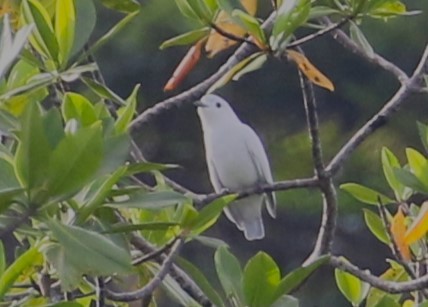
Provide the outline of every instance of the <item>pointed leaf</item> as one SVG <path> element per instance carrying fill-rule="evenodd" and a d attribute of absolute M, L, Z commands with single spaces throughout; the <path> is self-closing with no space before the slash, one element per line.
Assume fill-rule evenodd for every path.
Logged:
<path fill-rule="evenodd" d="M 52 155 L 52 159 L 49 165 L 48 184 L 47 184 L 50 195 L 65 197 L 69 193 L 75 192 L 82 187 L 91 179 L 94 177 L 101 164 L 103 156 L 103 144 L 101 127 L 97 122 L 92 126 L 80 129 L 74 134 L 67 134 L 55 149 Z"/>
<path fill-rule="evenodd" d="M 347 272 L 343 271 L 339 269 L 335 269 L 335 275 L 336 283 L 339 289 L 349 302 L 351 302 L 353 306 L 358 306 L 364 300 L 368 293 L 369 288 L 368 284 L 363 282 L 357 277 Z"/>
<path fill-rule="evenodd" d="M 327 89 L 334 92 L 334 86 L 332 82 L 322 73 L 302 54 L 296 51 L 292 50 L 287 50 L 287 57 L 296 63 L 300 71 L 313 83 L 319 86 Z"/>
<path fill-rule="evenodd" d="M 130 273 L 132 269 L 131 262 L 131 258 L 129 252 L 122 248 L 116 245 L 106 237 L 98 233 L 87 230 L 79 227 L 62 225 L 52 219 L 48 224 L 54 238 L 58 240 L 70 261 L 70 264 L 83 273 L 98 275 L 108 275 L 116 273 Z"/>
<path fill-rule="evenodd" d="M 420 181 L 418 177 L 407 169 L 395 168 L 393 170 L 394 174 L 401 184 L 405 185 L 405 186 L 410 188 L 413 190 L 423 193 L 427 193 L 428 191 L 428 187 L 424 183 Z"/>
<path fill-rule="evenodd" d="M 200 234 L 212 226 L 218 219 L 224 208 L 234 200 L 236 199 L 236 195 L 227 195 L 217 199 L 209 204 L 199 211 L 199 214 L 194 224 L 186 226 L 191 229 L 191 234 L 194 235 Z"/>
<path fill-rule="evenodd" d="M 407 199 L 410 195 L 408 190 L 397 178 L 394 171 L 394 168 L 402 168 L 396 156 L 387 148 L 383 146 L 381 154 L 381 158 L 384 175 L 389 185 L 394 191 L 397 200 L 403 200 Z"/>
<path fill-rule="evenodd" d="M 131 13 L 139 10 L 140 6 L 139 2 L 135 0 L 101 0 L 101 3 L 105 6 L 111 9 L 126 13 Z"/>
<path fill-rule="evenodd" d="M 240 21 L 247 31 L 247 32 L 253 36 L 260 46 L 266 48 L 267 41 L 266 38 L 265 34 L 259 22 L 256 18 L 241 10 L 234 10 L 232 14 L 233 17 L 237 17 Z"/>
<path fill-rule="evenodd" d="M 1 277 L 5 271 L 7 267 L 6 258 L 5 247 L 4 249 L 3 241 L 0 241 L 0 279 Z"/>
<path fill-rule="evenodd" d="M 382 242 L 386 244 L 390 244 L 390 241 L 384 225 L 381 218 L 376 214 L 370 210 L 366 209 L 363 209 L 364 213 L 364 217 L 366 224 L 372 233 Z"/>
<path fill-rule="evenodd" d="M 75 14 L 76 18 L 75 27 L 75 33 L 78 33 L 80 35 L 75 35 L 72 48 L 70 54 L 71 57 L 81 50 L 88 41 L 94 29 L 97 20 L 97 16 L 95 7 L 93 1 L 83 0 L 74 0 L 76 13 Z"/>
<path fill-rule="evenodd" d="M 167 207 L 175 206 L 182 203 L 188 202 L 188 199 L 180 193 L 172 191 L 161 191 L 157 192 L 142 192 L 131 195 L 129 200 L 120 202 L 105 204 L 112 207 L 123 208 L 137 208 L 151 210 L 161 210 Z"/>
<path fill-rule="evenodd" d="M 237 302 L 238 306 L 243 306 L 244 302 L 242 285 L 241 285 L 243 273 L 241 267 L 237 258 L 233 254 L 229 252 L 228 248 L 224 247 L 220 247 L 216 252 L 214 257 L 217 274 L 219 279 L 227 298 L 232 299 Z"/>
<path fill-rule="evenodd" d="M 275 292 L 274 298 L 277 300 L 285 294 L 289 294 L 298 287 L 314 273 L 318 268 L 324 264 L 329 261 L 329 256 L 322 256 L 307 266 L 303 266 L 299 267 L 286 275 L 280 282 Z"/>
<path fill-rule="evenodd" d="M 417 123 L 418 128 L 419 136 L 421 139 L 423 145 L 426 152 L 428 152 L 428 126 L 422 123 L 418 122 Z M 428 82 L 427 85 L 428 87 Z M 426 76 L 425 77 L 426 79 Z"/>
<path fill-rule="evenodd" d="M 398 249 L 404 260 L 409 261 L 411 260 L 411 255 L 409 247 L 405 240 L 405 236 L 407 227 L 406 226 L 405 217 L 401 209 L 401 207 L 399 207 L 397 212 L 393 218 L 391 222 L 390 230 Z"/>
<path fill-rule="evenodd" d="M 353 183 L 346 183 L 341 185 L 340 186 L 341 189 L 346 191 L 349 193 L 358 200 L 364 203 L 374 205 L 378 205 L 379 203 L 379 197 L 381 201 L 384 204 L 394 203 L 394 201 L 386 196 L 372 189 L 366 187 L 359 184 Z"/>
<path fill-rule="evenodd" d="M 22 254 L 10 265 L 7 268 L 4 272 L 0 277 L 0 302 L 4 297 L 4 296 L 23 272 L 23 271 L 27 270 L 31 267 L 42 264 L 42 259 L 41 255 L 38 250 L 39 247 L 33 246 Z"/>
<path fill-rule="evenodd" d="M 271 307 L 299 307 L 299 303 L 298 299 L 292 296 L 287 295 L 283 295 L 285 296 L 282 296 L 274 302 Z"/>
<path fill-rule="evenodd" d="M 164 87 L 163 91 L 170 91 L 176 89 L 183 81 L 187 75 L 191 72 L 198 62 L 201 56 L 202 48 L 203 44 L 203 40 L 201 40 L 191 47 L 181 61 L 174 71 L 172 75 Z"/>
<path fill-rule="evenodd" d="M 354 22 L 350 22 L 350 36 L 353 41 L 362 49 L 363 49 L 368 56 L 371 57 L 374 55 L 374 51 L 372 47 L 360 29 Z"/>
<path fill-rule="evenodd" d="M 156 171 L 160 171 L 173 168 L 177 168 L 181 166 L 174 164 L 165 164 L 149 162 L 138 162 L 140 163 L 136 163 L 128 165 L 127 173 L 125 173 L 129 176 L 136 174 L 144 173 L 149 172 Z"/>
<path fill-rule="evenodd" d="M 209 33 L 209 28 L 204 28 L 195 30 L 182 34 L 167 40 L 162 43 L 159 48 L 162 50 L 173 46 L 189 45 L 198 41 L 204 37 Z"/>
<path fill-rule="evenodd" d="M 77 93 L 67 92 L 63 98 L 63 102 L 61 108 L 62 114 L 66 122 L 72 119 L 75 119 L 81 123 L 83 127 L 89 126 L 94 123 L 98 119 L 94 107 L 89 100 L 85 97 Z"/>
<path fill-rule="evenodd" d="M 126 101 L 126 105 L 122 107 L 117 111 L 118 115 L 118 117 L 115 123 L 115 129 L 117 134 L 119 134 L 124 133 L 128 131 L 128 127 L 132 119 L 135 114 L 137 105 L 137 97 L 138 91 L 140 87 L 140 84 L 137 84 L 134 88 L 134 89 L 130 96 L 128 97 Z"/>
<path fill-rule="evenodd" d="M 183 258 L 178 258 L 178 264 L 192 279 L 201 289 L 214 305 L 215 306 L 225 306 L 221 298 L 215 289 L 210 282 L 198 268 L 190 262 Z"/>
<path fill-rule="evenodd" d="M 410 227 L 408 228 L 404 238 L 404 242 L 407 246 L 415 242 L 425 236 L 428 231 L 428 202 L 424 202 L 420 210 L 418 215 L 414 220 Z"/>
<path fill-rule="evenodd" d="M 276 300 L 275 291 L 281 280 L 280 271 L 276 263 L 270 256 L 263 252 L 259 252 L 247 262 L 244 270 L 243 281 L 243 289 L 246 302 L 248 306 L 259 307 L 269 306 Z"/>
<path fill-rule="evenodd" d="M 56 39 L 58 43 L 59 53 L 59 60 L 61 64 L 66 64 L 73 46 L 75 33 L 76 15 L 74 1 L 72 0 L 56 0 L 55 25 L 55 33 Z"/>
<path fill-rule="evenodd" d="M 149 222 L 145 223 L 135 224 L 120 223 L 112 225 L 110 229 L 103 231 L 103 233 L 125 233 L 142 230 L 166 230 L 168 229 L 179 225 L 179 223 L 175 222 Z"/>

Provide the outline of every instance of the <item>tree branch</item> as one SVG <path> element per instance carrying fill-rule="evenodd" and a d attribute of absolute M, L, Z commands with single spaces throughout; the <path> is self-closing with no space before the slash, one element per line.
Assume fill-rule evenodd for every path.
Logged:
<path fill-rule="evenodd" d="M 124 292 L 120 293 L 114 292 L 108 289 L 105 289 L 106 297 L 110 299 L 115 301 L 128 302 L 139 300 L 147 297 L 151 295 L 160 285 L 165 277 L 169 272 L 172 267 L 174 258 L 178 253 L 184 242 L 183 238 L 179 238 L 172 247 L 170 253 L 165 258 L 162 264 L 158 273 L 142 288 L 138 290 L 130 292 Z"/>
<path fill-rule="evenodd" d="M 354 53 L 363 58 L 368 62 L 380 67 L 394 75 L 401 84 L 405 83 L 409 79 L 407 74 L 397 66 L 376 53 L 369 54 L 354 42 L 340 29 L 336 28 L 331 33 L 334 39 L 338 42 L 344 47 Z M 328 17 L 324 17 L 320 19 L 326 26 L 330 26 L 334 25 Z"/>
<path fill-rule="evenodd" d="M 211 306 L 213 305 L 196 283 L 183 270 L 173 263 L 168 274 L 179 283 L 181 288 L 185 291 L 196 301 L 200 304 L 205 307 Z M 141 251 L 146 254 L 152 253 L 157 249 L 153 246 L 143 238 L 135 234 L 131 234 L 131 244 Z M 164 262 L 166 257 L 163 253 L 162 255 L 155 259 L 158 263 L 162 263 L 163 260 Z"/>
<path fill-rule="evenodd" d="M 422 78 L 425 68 L 424 68 L 428 60 L 428 45 L 427 45 L 418 65 L 411 78 L 404 82 L 395 94 L 384 106 L 381 110 L 377 113 L 356 132 L 340 150 L 331 161 L 325 170 L 333 175 L 338 171 L 345 161 L 362 142 L 376 130 L 386 124 L 387 120 L 401 107 L 410 95 L 420 90 Z"/>
<path fill-rule="evenodd" d="M 318 186 L 318 180 L 315 176 L 311 178 L 306 178 L 290 180 L 282 181 L 275 182 L 271 184 L 265 184 L 251 188 L 251 189 L 240 191 L 233 191 L 225 190 L 219 193 L 214 193 L 202 195 L 198 198 L 194 200 L 196 206 L 201 207 L 221 197 L 232 194 L 238 194 L 237 198 L 244 198 L 254 194 L 260 194 L 268 192 L 279 191 L 283 191 L 292 189 L 305 188 L 312 188 Z"/>
<path fill-rule="evenodd" d="M 370 284 L 372 286 L 379 289 L 389 293 L 401 293 L 422 290 L 428 288 L 428 275 L 409 281 L 401 282 L 388 281 L 380 278 L 370 273 L 366 270 L 363 270 L 352 264 L 347 261 L 333 255 L 330 259 L 330 265 L 334 267 L 347 272 Z"/>
<path fill-rule="evenodd" d="M 148 122 L 153 117 L 161 113 L 174 107 L 178 107 L 195 101 L 204 95 L 206 91 L 228 71 L 242 60 L 258 50 L 253 46 L 247 43 L 243 43 L 229 59 L 217 71 L 217 72 L 195 86 L 175 96 L 158 103 L 152 107 L 147 109 L 133 120 L 131 124 L 131 129 L 135 129 L 144 123 Z M 266 29 L 270 28 L 273 24 L 276 14 L 273 12 L 263 24 L 262 27 Z"/>
<path fill-rule="evenodd" d="M 330 252 L 336 226 L 337 204 L 335 188 L 334 187 L 331 176 L 325 172 L 325 168 L 323 160 L 322 147 L 320 139 L 316 100 L 312 83 L 299 71 L 299 75 L 303 98 L 309 134 L 311 141 L 311 147 L 315 173 L 323 198 L 323 208 L 321 224 L 318 234 L 317 241 L 311 254 L 305 261 L 303 265 L 309 264 L 319 258 L 319 256 Z"/>

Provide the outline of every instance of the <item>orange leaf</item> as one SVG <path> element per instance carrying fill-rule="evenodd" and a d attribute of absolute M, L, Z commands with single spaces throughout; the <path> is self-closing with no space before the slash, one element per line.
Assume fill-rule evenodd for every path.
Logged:
<path fill-rule="evenodd" d="M 408 245 L 409 245 L 415 242 L 424 236 L 425 236 L 428 231 L 428 202 L 424 202 L 417 217 L 407 231 L 404 238 L 404 242 Z"/>
<path fill-rule="evenodd" d="M 332 82 L 322 73 L 302 54 L 296 51 L 292 50 L 288 50 L 287 53 L 288 58 L 296 63 L 300 71 L 313 83 L 319 86 L 327 89 L 334 92 L 334 86 Z"/>
<path fill-rule="evenodd" d="M 237 41 L 228 38 L 220 34 L 213 29 L 210 34 L 207 42 L 205 46 L 205 50 L 210 58 L 214 56 L 220 52 L 236 44 Z M 224 11 L 220 11 L 214 22 L 219 28 L 225 32 L 233 35 L 237 37 L 244 37 L 247 32 L 244 28 L 234 22 L 230 17 L 228 13 Z M 241 4 L 250 15 L 255 16 L 257 9 L 257 0 L 241 0 Z"/>
<path fill-rule="evenodd" d="M 404 260 L 411 260 L 410 250 L 408 245 L 405 242 L 404 237 L 406 232 L 405 217 L 401 209 L 399 207 L 398 211 L 393 218 L 391 222 L 390 230 L 394 240 L 398 248 L 398 249 Z"/>
<path fill-rule="evenodd" d="M 201 56 L 201 51 L 203 43 L 205 39 L 199 41 L 193 46 L 192 46 L 183 58 L 173 73 L 172 77 L 168 81 L 164 88 L 164 91 L 170 91 L 176 89 L 195 66 L 199 60 Z"/>

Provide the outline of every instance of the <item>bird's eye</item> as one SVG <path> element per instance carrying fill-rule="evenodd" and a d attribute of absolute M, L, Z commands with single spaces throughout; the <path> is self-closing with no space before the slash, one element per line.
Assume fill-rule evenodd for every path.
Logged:
<path fill-rule="evenodd" d="M 220 108 L 221 107 L 221 103 L 217 102 L 216 105 L 217 108 Z"/>

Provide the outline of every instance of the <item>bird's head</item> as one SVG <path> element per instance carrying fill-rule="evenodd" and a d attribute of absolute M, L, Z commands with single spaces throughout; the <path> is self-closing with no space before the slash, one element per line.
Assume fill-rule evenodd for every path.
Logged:
<path fill-rule="evenodd" d="M 209 94 L 202 97 L 200 101 L 195 102 L 195 106 L 199 107 L 197 111 L 203 125 L 225 124 L 231 122 L 240 121 L 239 120 L 233 110 L 227 102 L 227 101 L 220 97 L 213 94 Z"/>

